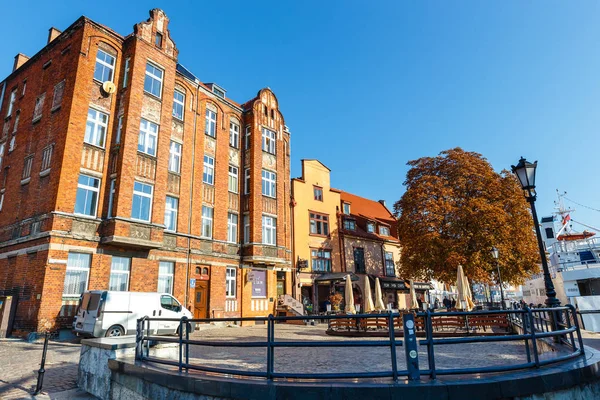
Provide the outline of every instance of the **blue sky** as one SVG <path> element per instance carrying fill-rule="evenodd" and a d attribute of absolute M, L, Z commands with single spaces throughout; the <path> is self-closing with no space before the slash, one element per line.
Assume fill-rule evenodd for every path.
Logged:
<path fill-rule="evenodd" d="M 332 169 L 333 186 L 372 199 L 384 199 L 391 205 L 402 195 L 407 161 L 457 146 L 483 154 L 498 171 L 516 163 L 521 155 L 538 162 L 538 211 L 540 215 L 551 213 L 556 189 L 568 192 L 568 198 L 600 210 L 600 187 L 597 183 L 600 116 L 600 3 L 591 1 L 569 2 L 547 1 L 467 1 L 439 2 L 377 1 L 324 1 L 134 2 L 106 0 L 99 2 L 65 1 L 20 1 L 3 5 L 3 34 L 10 37 L 0 49 L 0 77 L 9 74 L 16 53 L 35 54 L 45 43 L 49 26 L 64 29 L 83 14 L 124 34 L 131 33 L 134 23 L 147 19 L 149 8 L 162 7 L 171 19 L 170 29 L 180 52 L 179 61 L 205 82 L 216 82 L 228 90 L 228 96 L 240 102 L 252 98 L 261 87 L 270 86 L 275 92 L 292 133 L 292 176 L 300 176 L 300 158 L 317 158 Z M 573 218 L 600 228 L 600 213 L 576 205 Z"/>

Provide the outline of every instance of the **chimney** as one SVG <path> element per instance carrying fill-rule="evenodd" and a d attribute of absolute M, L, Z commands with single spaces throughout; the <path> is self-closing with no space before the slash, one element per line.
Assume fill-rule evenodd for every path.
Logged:
<path fill-rule="evenodd" d="M 63 32 L 53 27 L 52 26 L 49 30 L 48 38 L 47 43 L 48 44 L 54 40 L 56 38 Z"/>
<path fill-rule="evenodd" d="M 379 204 L 380 203 L 385 207 L 386 207 L 386 203 L 385 200 L 378 200 Z"/>
<path fill-rule="evenodd" d="M 19 68 L 26 62 L 29 60 L 29 57 L 21 53 L 18 53 L 15 57 L 15 59 L 13 67 L 13 72 Z"/>

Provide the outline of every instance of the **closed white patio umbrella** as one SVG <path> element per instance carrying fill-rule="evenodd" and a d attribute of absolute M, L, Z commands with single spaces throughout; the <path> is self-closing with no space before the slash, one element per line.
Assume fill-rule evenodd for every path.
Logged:
<path fill-rule="evenodd" d="M 375 310 L 379 311 L 383 311 L 386 309 L 384 304 L 383 302 L 383 298 L 380 283 L 378 278 L 376 278 L 375 291 Z"/>
<path fill-rule="evenodd" d="M 419 309 L 419 306 L 416 295 L 416 292 L 414 288 L 414 284 L 413 280 L 411 280 L 409 281 L 410 287 L 410 292 L 411 304 L 410 308 L 413 309 Z"/>
<path fill-rule="evenodd" d="M 346 280 L 345 285 L 345 303 L 346 303 L 344 311 L 347 313 L 352 314 L 356 314 L 356 310 L 354 304 L 354 298 L 353 294 L 351 276 L 347 275 L 345 279 Z"/>
<path fill-rule="evenodd" d="M 456 306 L 457 309 L 462 309 L 466 311 L 470 311 L 474 306 L 474 304 L 472 300 L 472 296 L 468 280 L 464 272 L 462 265 L 458 266 L 457 274 L 456 289 L 457 289 L 458 299 Z"/>
<path fill-rule="evenodd" d="M 365 280 L 364 299 L 365 297 L 364 313 L 369 313 L 374 310 L 374 306 L 371 294 L 371 291 L 370 284 L 368 276 L 365 275 Z"/>

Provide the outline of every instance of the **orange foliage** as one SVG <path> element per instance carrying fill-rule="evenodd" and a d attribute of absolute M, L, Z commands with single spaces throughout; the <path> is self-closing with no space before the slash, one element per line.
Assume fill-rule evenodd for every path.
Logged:
<path fill-rule="evenodd" d="M 399 232 L 402 248 L 400 267 L 403 278 L 435 279 L 452 284 L 456 279 L 457 266 L 461 264 L 470 281 L 492 283 L 496 268 L 490 250 L 495 246 L 499 251 L 499 262 L 503 281 L 517 284 L 532 273 L 538 271 L 539 255 L 530 210 L 516 178 L 506 170 L 496 173 L 488 161 L 479 154 L 455 148 L 440 153 L 438 157 L 426 157 L 407 162 L 411 167 L 404 183 L 408 190 L 394 206 L 399 222 Z"/>

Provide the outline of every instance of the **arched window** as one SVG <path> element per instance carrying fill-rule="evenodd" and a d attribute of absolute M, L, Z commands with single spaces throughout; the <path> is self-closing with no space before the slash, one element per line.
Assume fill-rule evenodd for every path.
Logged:
<path fill-rule="evenodd" d="M 196 271 L 195 269 L 196 274 L 200 274 L 201 272 L 201 271 L 200 267 L 196 267 Z"/>
<path fill-rule="evenodd" d="M 202 270 L 202 275 L 208 275 L 208 268 L 206 267 L 205 266 Z"/>

